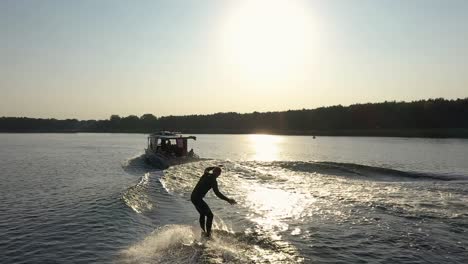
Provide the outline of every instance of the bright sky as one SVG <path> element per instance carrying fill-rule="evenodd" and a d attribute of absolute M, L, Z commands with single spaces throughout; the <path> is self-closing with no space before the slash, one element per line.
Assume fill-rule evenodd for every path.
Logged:
<path fill-rule="evenodd" d="M 463 98 L 468 96 L 468 1 L 464 0 L 340 0 L 307 1 L 303 0 L 183 0 L 149 1 L 85 0 L 75 1 L 1 0 L 0 5 L 0 116 L 18 116 L 93 119 L 107 118 L 112 114 L 125 115 L 151 113 L 158 115 L 203 114 L 221 112 L 273 111 L 391 100 L 412 100 L 438 97 Z"/>

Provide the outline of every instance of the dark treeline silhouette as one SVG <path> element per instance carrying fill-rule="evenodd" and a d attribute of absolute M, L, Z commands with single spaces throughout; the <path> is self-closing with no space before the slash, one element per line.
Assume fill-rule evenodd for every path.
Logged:
<path fill-rule="evenodd" d="M 452 100 L 440 99 L 433 99 L 408 102 L 392 102 L 357 104 L 345 107 L 340 105 L 313 109 L 292 110 L 279 112 L 257 112 L 242 114 L 232 112 L 205 115 L 169 116 L 157 117 L 151 114 L 146 114 L 140 117 L 133 115 L 125 117 L 113 115 L 107 120 L 91 120 L 81 121 L 74 119 L 63 120 L 8 117 L 0 117 L 0 132 L 141 132 L 146 133 L 161 130 L 172 130 L 190 133 L 262 133 L 287 134 L 378 136 L 410 136 L 433 137 L 468 137 L 468 98 Z"/>

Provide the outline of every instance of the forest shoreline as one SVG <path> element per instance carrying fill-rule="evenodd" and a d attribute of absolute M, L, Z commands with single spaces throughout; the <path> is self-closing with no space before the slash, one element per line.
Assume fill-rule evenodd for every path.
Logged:
<path fill-rule="evenodd" d="M 241 135 L 246 134 L 261 134 L 274 135 L 297 136 L 336 136 L 359 137 L 379 137 L 424 138 L 468 138 L 468 129 L 462 128 L 454 128 L 450 129 L 386 129 L 364 130 L 313 130 L 309 131 L 275 130 L 270 131 L 266 130 L 238 130 L 216 129 L 212 130 L 194 129 L 190 129 L 179 131 L 180 132 L 186 134 L 233 135 L 237 134 Z M 48 130 L 0 130 L 0 133 L 6 134 L 9 133 L 19 134 L 38 133 L 58 133 L 62 134 L 73 133 L 110 133 L 117 134 L 121 133 L 130 134 L 149 134 L 157 131 L 141 130 Z"/>

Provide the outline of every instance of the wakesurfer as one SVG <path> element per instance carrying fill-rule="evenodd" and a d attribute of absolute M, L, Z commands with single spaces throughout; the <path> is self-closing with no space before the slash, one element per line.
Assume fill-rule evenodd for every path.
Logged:
<path fill-rule="evenodd" d="M 209 207 L 203 199 L 208 191 L 212 188 L 217 197 L 230 203 L 231 205 L 236 204 L 236 201 L 225 196 L 220 192 L 218 188 L 217 177 L 221 174 L 222 170 L 218 165 L 214 167 L 209 167 L 205 169 L 204 173 L 193 190 L 191 196 L 191 200 L 200 215 L 199 222 L 202 229 L 206 237 L 210 237 L 211 233 L 213 217 L 213 213 Z"/>

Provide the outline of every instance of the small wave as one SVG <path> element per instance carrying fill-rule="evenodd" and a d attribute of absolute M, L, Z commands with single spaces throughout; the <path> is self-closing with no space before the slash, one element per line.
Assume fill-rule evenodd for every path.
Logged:
<path fill-rule="evenodd" d="M 161 170 L 155 168 L 147 163 L 144 154 L 132 158 L 126 161 L 122 166 L 123 170 L 128 173 L 132 175 L 141 176 L 138 183 L 134 185 L 129 187 L 122 195 L 122 199 L 124 203 L 137 213 L 141 214 L 148 211 L 152 210 L 154 206 L 154 202 L 151 196 L 152 194 L 150 190 L 155 188 L 154 183 L 150 184 L 153 177 L 160 178 L 163 173 Z"/>
<path fill-rule="evenodd" d="M 397 179 L 400 180 L 438 180 L 443 181 L 460 180 L 467 179 L 462 176 L 446 175 L 441 175 L 418 172 L 410 172 L 380 167 L 376 167 L 358 164 L 350 163 L 326 162 L 273 162 L 273 166 L 278 166 L 282 168 L 291 170 L 305 172 L 339 176 L 347 176 L 365 178 L 376 180 L 392 181 Z"/>
<path fill-rule="evenodd" d="M 141 177 L 139 182 L 136 185 L 129 187 L 123 195 L 122 198 L 126 205 L 133 209 L 136 212 L 140 214 L 153 208 L 153 204 L 149 198 L 147 192 L 150 174 L 145 172 L 145 175 Z"/>

